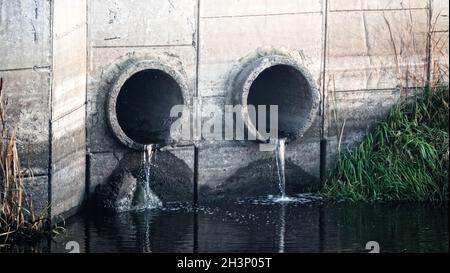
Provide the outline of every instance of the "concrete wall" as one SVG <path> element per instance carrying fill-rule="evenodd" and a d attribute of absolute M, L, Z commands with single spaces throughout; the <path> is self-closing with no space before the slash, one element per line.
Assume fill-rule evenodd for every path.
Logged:
<path fill-rule="evenodd" d="M 441 0 L 433 0 L 431 8 L 431 18 L 430 25 L 431 29 L 430 46 L 431 61 L 430 59 L 431 81 L 433 82 L 440 81 L 449 82 L 449 74 L 448 76 L 449 67 L 449 2 Z"/>
<path fill-rule="evenodd" d="M 8 125 L 17 127 L 22 164 L 32 170 L 37 179 L 29 180 L 36 192 L 36 201 L 42 208 L 51 199 L 53 215 L 70 211 L 79 206 L 84 198 L 85 184 L 92 193 L 95 186 L 105 182 L 124 154 L 133 152 L 115 139 L 107 125 L 104 108 L 109 88 L 128 60 L 155 59 L 168 64 L 184 76 L 190 98 L 198 91 L 204 115 L 214 108 L 223 109 L 228 93 L 228 80 L 232 71 L 240 66 L 243 59 L 263 48 L 294 52 L 302 57 L 304 66 L 309 70 L 318 88 L 325 96 L 325 131 L 328 138 L 328 161 L 331 168 L 338 148 L 338 135 L 345 122 L 341 149 L 354 144 L 396 103 L 412 94 L 416 87 L 423 86 L 427 78 L 448 80 L 448 74 L 442 73 L 448 66 L 448 2 L 444 0 L 381 0 L 307 0 L 264 0 L 186 0 L 170 1 L 148 0 L 120 1 L 116 0 L 42 1 L 0 1 L 0 75 L 5 81 L 4 95 L 9 99 Z M 262 153 L 255 142 L 204 141 L 199 148 L 199 184 L 215 186 L 255 160 L 271 157 L 271 153 Z M 314 123 L 303 137 L 287 145 L 287 158 L 315 177 L 319 175 L 319 146 L 322 113 L 318 113 Z M 193 147 L 168 148 L 193 169 Z"/>
<path fill-rule="evenodd" d="M 4 99 L 8 101 L 6 109 L 7 125 L 11 130 L 16 127 L 18 151 L 21 158 L 21 164 L 26 176 L 25 183 L 31 186 L 35 207 L 39 211 L 44 210 L 48 205 L 49 142 L 50 99 L 52 62 L 51 55 L 51 1 L 34 1 L 30 0 L 18 1 L 0 0 L 0 77 L 4 79 L 3 93 Z M 28 178 L 34 174 L 34 179 Z"/>
<path fill-rule="evenodd" d="M 438 16 L 444 2 L 439 0 L 429 1 L 412 0 L 408 1 L 347 1 L 329 0 L 328 17 L 326 70 L 325 87 L 328 106 L 328 113 L 329 163 L 333 164 L 333 159 L 339 148 L 339 133 L 343 129 L 340 149 L 344 149 L 362 138 L 367 131 L 380 119 L 387 114 L 392 105 L 413 94 L 417 87 L 424 86 L 428 76 L 428 56 L 430 48 L 428 46 L 428 32 L 430 16 L 429 6 L 433 6 L 433 13 L 431 21 L 438 21 L 440 30 L 446 29 L 442 34 L 447 44 L 447 52 L 442 55 L 432 51 L 431 59 L 441 60 L 448 59 L 448 17 Z"/>
<path fill-rule="evenodd" d="M 223 109 L 227 92 L 226 82 L 233 67 L 239 64 L 239 60 L 261 48 L 267 47 L 282 48 L 301 53 L 305 59 L 305 64 L 319 83 L 320 76 L 321 58 L 322 51 L 321 47 L 323 34 L 322 23 L 322 1 L 310 1 L 306 5 L 291 1 L 269 1 L 263 5 L 257 5 L 252 1 L 200 1 L 199 31 L 195 31 L 199 2 L 190 0 L 165 2 L 157 1 L 135 1 L 133 5 L 115 1 L 102 1 L 90 1 L 89 10 L 89 51 L 88 130 L 88 144 L 90 155 L 90 186 L 92 191 L 97 184 L 104 183 L 125 152 L 130 152 L 114 139 L 105 121 L 104 105 L 105 97 L 109 89 L 102 86 L 115 72 L 114 66 L 127 58 L 146 58 L 144 56 L 169 55 L 181 63 L 180 69 L 185 72 L 190 92 L 195 93 L 197 79 L 203 114 L 216 107 Z M 260 153 L 258 144 L 241 142 L 217 141 L 201 143 L 199 159 L 199 183 L 214 186 L 222 182 L 239 169 L 260 158 L 265 158 L 273 155 L 266 153 Z M 316 122 L 305 137 L 289 146 L 288 156 L 308 171 L 318 176 L 319 141 L 319 122 Z M 185 160 L 192 169 L 193 147 L 178 147 L 171 150 L 174 154 Z M 196 44 L 196 34 L 200 35 L 199 40 L 198 57 Z M 198 75 L 196 75 L 197 56 L 198 58 Z M 286 28 L 287 24 L 294 28 Z"/>
<path fill-rule="evenodd" d="M 69 212 L 81 204 L 85 188 L 85 134 L 86 50 L 86 1 L 45 0 L 41 1 L 24 0 L 18 1 L 2 1 L 0 3 L 0 75 L 4 80 L 4 94 L 7 101 L 7 126 L 17 129 L 19 153 L 26 178 L 25 182 L 30 190 L 38 213 L 47 209 L 49 203 L 52 203 L 51 214 L 58 215 Z"/>
<path fill-rule="evenodd" d="M 88 45 L 89 59 L 88 77 L 89 81 L 87 96 L 87 136 L 89 155 L 90 190 L 92 193 L 98 184 L 104 183 L 125 153 L 135 152 L 127 148 L 114 138 L 106 122 L 104 105 L 111 87 L 110 83 L 125 69 L 121 65 L 129 59 L 143 60 L 148 59 L 161 59 L 163 63 L 168 63 L 179 72 L 183 72 L 191 97 L 195 89 L 196 73 L 196 51 L 194 46 L 196 29 L 196 0 L 171 1 L 149 0 L 135 0 L 131 6 L 128 1 L 97 0 L 88 2 L 89 34 L 89 41 Z M 174 153 L 186 161 L 192 169 L 193 150 L 191 147 L 173 149 Z"/>
<path fill-rule="evenodd" d="M 222 109 L 226 101 L 230 72 L 241 65 L 240 61 L 262 48 L 281 49 L 301 54 L 320 91 L 325 90 L 326 106 L 325 131 L 329 141 L 328 149 L 329 167 L 333 165 L 338 143 L 338 133 L 345 121 L 342 143 L 342 149 L 360 140 L 376 121 L 383 117 L 392 105 L 409 96 L 416 87 L 424 86 L 428 71 L 428 53 L 427 36 L 431 5 L 435 13 L 446 1 L 411 0 L 407 1 L 356 1 L 322 0 L 300 1 L 289 0 L 264 2 L 231 0 L 215 1 L 210 0 L 154 2 L 135 1 L 133 6 L 115 1 L 92 1 L 89 9 L 90 23 L 90 80 L 88 96 L 88 129 L 90 156 L 91 189 L 96 185 L 104 182 L 123 154 L 127 152 L 112 136 L 104 122 L 103 95 L 108 91 L 101 88 L 102 82 L 107 81 L 111 70 L 111 63 L 119 64 L 121 59 L 166 54 L 180 61 L 180 68 L 186 73 L 191 92 L 198 90 L 204 116 L 214 109 Z M 238 170 L 257 160 L 273 156 L 269 153 L 260 152 L 256 142 L 203 141 L 199 149 L 199 184 L 213 186 L 220 184 Z M 319 177 L 319 145 L 321 125 L 319 112 L 315 122 L 303 138 L 287 146 L 287 158 L 315 177 Z M 433 13 L 434 17 L 439 18 L 433 37 L 439 33 L 448 36 L 448 20 Z M 192 148 L 176 148 L 172 150 L 187 161 L 192 168 Z M 442 63 L 445 59 L 434 53 L 431 57 Z"/>
<path fill-rule="evenodd" d="M 201 1 L 200 19 L 199 82 L 199 92 L 202 102 L 202 112 L 206 113 L 215 106 L 222 110 L 226 101 L 228 87 L 227 81 L 234 66 L 240 66 L 240 60 L 262 48 L 270 48 L 281 49 L 300 53 L 305 60 L 304 65 L 309 70 L 318 85 L 320 81 L 321 75 L 322 47 L 324 33 L 323 24 L 323 4 L 321 0 L 303 1 L 264 1 L 264 5 L 251 0 L 243 1 L 230 0 L 222 1 L 207 1 Z M 218 185 L 239 169 L 248 165 L 250 162 L 269 157 L 274 157 L 272 153 L 260 152 L 258 143 L 252 142 L 245 142 L 239 143 L 227 141 L 217 141 L 204 144 L 200 149 L 200 184 Z M 292 143 L 287 146 L 287 158 L 292 160 L 305 170 L 315 176 L 319 176 L 319 117 L 303 138 Z"/>
<path fill-rule="evenodd" d="M 69 1 L 63 0 L 53 0 L 53 68 L 52 91 L 52 109 L 51 132 L 52 141 L 51 152 L 51 186 L 52 214 L 57 215 L 65 213 L 71 214 L 71 210 L 80 206 L 85 197 L 86 155 L 86 87 L 87 77 L 86 73 L 87 65 L 87 25 L 86 0 Z"/>

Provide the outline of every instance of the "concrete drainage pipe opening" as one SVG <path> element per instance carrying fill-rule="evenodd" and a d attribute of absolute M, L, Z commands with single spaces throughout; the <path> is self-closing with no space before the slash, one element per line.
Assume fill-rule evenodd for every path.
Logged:
<path fill-rule="evenodd" d="M 108 114 L 108 119 L 113 132 L 118 140 L 129 147 L 140 150 L 147 144 L 162 144 L 171 142 L 170 133 L 170 128 L 175 119 L 170 117 L 171 108 L 175 105 L 184 105 L 183 88 L 179 83 L 171 74 L 159 69 L 146 69 L 131 74 L 125 73 L 125 79 L 120 79 L 111 93 L 109 101 Z"/>
<path fill-rule="evenodd" d="M 249 104 L 257 107 L 261 105 L 266 105 L 266 130 L 268 131 L 270 127 L 270 105 L 278 105 L 278 137 L 283 137 L 291 141 L 302 136 L 310 127 L 317 113 L 319 102 L 319 93 L 308 71 L 300 64 L 291 59 L 284 56 L 272 55 L 260 58 L 246 65 L 236 78 L 234 84 L 233 105 L 240 104 L 243 106 L 243 114 L 244 122 L 247 128 L 256 128 L 256 139 L 260 140 L 264 140 L 258 129 L 258 115 L 254 118 L 249 117 L 247 120 L 245 116 Z M 253 130 L 248 130 L 249 133 Z"/>
<path fill-rule="evenodd" d="M 279 133 L 279 137 L 286 137 L 295 136 L 298 129 L 302 127 L 311 110 L 312 104 L 312 97 L 309 83 L 301 73 L 293 67 L 285 65 L 275 65 L 264 70 L 255 80 L 251 85 L 247 101 L 247 104 L 256 106 L 261 105 L 266 105 L 266 128 L 270 128 L 270 113 L 269 111 L 270 105 L 278 105 Z M 256 129 L 259 130 L 256 120 L 258 120 L 258 114 L 255 120 L 251 120 L 252 124 L 256 124 Z"/>

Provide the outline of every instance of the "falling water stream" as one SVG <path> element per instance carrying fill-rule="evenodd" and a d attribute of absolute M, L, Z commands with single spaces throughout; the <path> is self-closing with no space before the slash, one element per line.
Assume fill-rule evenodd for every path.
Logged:
<path fill-rule="evenodd" d="M 150 181 L 150 176 L 152 160 L 153 153 L 154 149 L 154 145 L 152 144 L 148 144 L 150 145 L 144 145 L 144 151 L 143 158 L 145 177 L 145 187 L 144 187 L 146 195 L 147 196 L 150 191 L 150 185 L 149 187 Z"/>
<path fill-rule="evenodd" d="M 151 177 L 151 173 L 152 159 L 155 152 L 155 148 L 156 148 L 154 144 L 150 144 L 148 145 L 144 145 L 143 160 L 143 164 L 145 176 L 143 191 L 144 194 L 143 203 L 142 205 L 138 206 L 138 208 L 152 208 L 159 207 L 163 204 L 158 197 L 153 192 L 150 187 Z"/>
<path fill-rule="evenodd" d="M 278 178 L 278 185 L 280 192 L 281 196 L 278 201 L 284 201 L 290 199 L 286 196 L 285 183 L 285 151 L 286 139 L 284 138 L 278 138 L 280 139 L 276 139 L 276 159 Z"/>

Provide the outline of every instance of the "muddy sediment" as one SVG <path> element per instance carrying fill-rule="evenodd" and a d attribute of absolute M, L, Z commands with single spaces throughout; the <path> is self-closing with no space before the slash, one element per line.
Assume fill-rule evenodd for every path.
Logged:
<path fill-rule="evenodd" d="M 237 171 L 225 181 L 215 188 L 204 188 L 200 191 L 203 199 L 210 201 L 213 199 L 233 199 L 247 197 L 255 197 L 273 195 L 279 195 L 280 191 L 278 185 L 278 179 L 277 168 L 275 158 L 269 158 L 255 161 Z M 290 160 L 286 160 L 285 170 L 286 182 L 286 194 L 289 195 L 314 191 L 318 184 L 318 178 L 308 173 Z"/>
<path fill-rule="evenodd" d="M 158 151 L 154 160 L 150 168 L 150 188 L 155 195 L 163 202 L 187 201 L 192 199 L 193 190 L 192 185 L 193 172 L 183 161 L 167 151 L 162 152 Z M 95 195 L 95 204 L 103 208 L 115 210 L 119 205 L 123 204 L 124 197 L 128 196 L 130 200 L 136 200 L 134 195 L 139 187 L 133 187 L 132 184 L 144 183 L 145 179 L 145 173 L 141 153 L 130 153 L 125 156 L 109 178 L 107 183 L 96 188 Z M 133 196 L 130 196 L 129 191 L 133 191 Z"/>

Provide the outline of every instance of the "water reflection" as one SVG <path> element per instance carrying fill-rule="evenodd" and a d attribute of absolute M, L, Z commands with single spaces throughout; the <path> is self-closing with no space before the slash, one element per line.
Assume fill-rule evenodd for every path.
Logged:
<path fill-rule="evenodd" d="M 193 253 L 198 253 L 198 211 L 196 207 L 195 206 L 193 213 L 193 219 L 194 217 L 193 226 Z"/>
<path fill-rule="evenodd" d="M 285 220 L 286 208 L 286 204 L 282 203 L 280 205 L 280 218 L 279 223 L 280 221 L 279 227 L 280 225 L 279 238 L 279 248 L 278 252 L 280 253 L 284 253 L 285 245 Z"/>
<path fill-rule="evenodd" d="M 376 241 L 380 244 L 381 252 L 448 252 L 448 205 L 443 206 L 420 204 L 383 204 L 379 205 L 357 204 L 338 204 L 311 202 L 306 204 L 296 203 L 265 203 L 249 201 L 230 204 L 214 204 L 199 207 L 197 211 L 186 205 L 172 204 L 161 209 L 114 215 L 103 215 L 93 214 L 73 219 L 67 224 L 67 234 L 50 243 L 42 242 L 30 249 L 18 246 L 17 252 L 67 252 L 64 245 L 69 241 L 79 242 L 81 252 L 180 252 L 184 253 L 193 252 L 367 252 L 364 248 L 367 241 Z"/>

